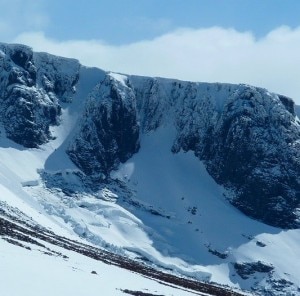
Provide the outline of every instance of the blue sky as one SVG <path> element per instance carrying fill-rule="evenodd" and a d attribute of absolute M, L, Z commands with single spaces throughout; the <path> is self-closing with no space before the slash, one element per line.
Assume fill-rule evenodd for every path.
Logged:
<path fill-rule="evenodd" d="M 169 0 L 76 0 L 52 0 L 45 3 L 51 25 L 45 28 L 46 33 L 51 37 L 61 39 L 100 39 L 113 44 L 122 44 L 155 37 L 173 30 L 179 27 L 199 28 L 217 26 L 228 28 L 234 28 L 240 31 L 252 31 L 257 37 L 261 37 L 276 27 L 283 25 L 288 25 L 293 28 L 300 25 L 300 0 L 294 0 Z"/>
<path fill-rule="evenodd" d="M 1 19 L 12 18 L 15 28 L 12 33 L 19 33 L 23 30 L 43 30 L 47 36 L 60 40 L 77 39 L 99 39 L 111 44 L 125 44 L 146 39 L 150 39 L 182 27 L 195 28 L 206 28 L 216 26 L 227 28 L 233 28 L 239 31 L 252 31 L 256 37 L 261 37 L 278 26 L 287 25 L 293 28 L 300 26 L 299 12 L 300 8 L 300 0 L 294 0 L 164 0 L 31 0 L 0 0 L 2 9 L 0 13 Z M 21 21 L 17 24 L 14 19 L 19 16 Z"/>
<path fill-rule="evenodd" d="M 4 42 L 15 42 L 28 44 L 36 50 L 79 59 L 85 65 L 98 67 L 109 70 L 132 74 L 171 77 L 187 80 L 215 82 L 247 83 L 268 88 L 272 91 L 292 96 L 300 105 L 300 85 L 298 77 L 300 70 L 300 0 L 124 0 L 0 0 L 0 40 Z"/>

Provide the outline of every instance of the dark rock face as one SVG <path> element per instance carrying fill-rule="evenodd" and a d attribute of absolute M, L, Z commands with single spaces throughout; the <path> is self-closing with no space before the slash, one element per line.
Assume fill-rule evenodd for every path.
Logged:
<path fill-rule="evenodd" d="M 255 273 L 269 273 L 275 268 L 271 265 L 266 263 L 264 263 L 260 261 L 256 261 L 258 262 L 244 263 L 234 263 L 234 267 L 236 271 L 241 278 L 246 279 L 248 278 Z"/>
<path fill-rule="evenodd" d="M 7 92 L 6 96 L 3 100 L 3 104 L 6 111 L 4 114 L 3 121 L 7 136 L 14 141 L 27 147 L 32 148 L 47 142 L 51 137 L 49 130 L 49 124 L 57 124 L 57 119 L 60 114 L 60 109 L 56 106 L 46 105 L 42 106 L 38 103 L 41 96 L 40 93 L 16 86 L 15 86 Z"/>
<path fill-rule="evenodd" d="M 61 109 L 58 99 L 60 92 L 54 93 L 53 90 L 41 87 L 40 82 L 40 70 L 47 71 L 46 67 L 41 68 L 40 64 L 36 62 L 34 55 L 31 49 L 22 45 L 10 45 L 0 44 L 0 69 L 1 73 L 0 88 L 1 120 L 6 132 L 7 137 L 19 144 L 31 148 L 37 147 L 52 138 L 49 130 L 49 126 L 58 124 L 59 117 L 61 113 Z M 39 61 L 42 60 L 40 56 Z"/>
<path fill-rule="evenodd" d="M 300 206 L 300 184 L 299 180 L 300 166 L 299 158 L 300 154 L 300 128 L 294 124 L 295 120 L 290 105 L 287 109 L 285 104 L 280 104 L 281 101 L 267 94 L 263 89 L 246 88 L 238 91 L 232 99 L 228 101 L 213 134 L 213 139 L 207 152 L 201 155 L 207 164 L 208 170 L 217 181 L 229 188 L 233 188 L 236 194 L 231 202 L 246 214 L 275 226 L 288 227 L 298 225 L 295 209 Z"/>
<path fill-rule="evenodd" d="M 38 72 L 38 80 L 39 86 L 45 90 L 51 97 L 56 97 L 59 101 L 64 103 L 68 103 L 72 102 L 72 98 L 76 91 L 76 85 L 79 79 L 79 73 L 80 65 L 78 61 L 73 59 L 63 58 L 58 58 L 52 55 L 45 53 L 38 53 L 35 57 L 36 62 L 38 65 L 37 74 Z"/>
<path fill-rule="evenodd" d="M 234 192 L 230 202 L 246 214 L 254 218 L 274 226 L 285 227 L 299 227 L 296 210 L 300 205 L 300 182 L 299 178 L 300 170 L 300 130 L 295 118 L 293 105 L 290 100 L 282 102 L 282 98 L 269 94 L 263 89 L 243 86 L 239 88 L 226 102 L 223 110 L 216 116 L 215 112 L 210 112 L 211 117 L 216 119 L 209 123 L 206 128 L 201 127 L 200 138 L 197 132 L 179 137 L 180 146 L 184 151 L 192 150 L 206 164 L 208 171 L 218 183 L 223 185 Z"/>
<path fill-rule="evenodd" d="M 288 97 L 282 95 L 278 95 L 278 97 L 287 110 L 293 115 L 295 115 L 295 104 L 294 104 L 293 100 Z"/>
<path fill-rule="evenodd" d="M 126 161 L 139 149 L 139 126 L 137 119 L 135 97 L 129 85 L 124 85 L 109 75 L 96 88 L 88 99 L 82 120 L 81 119 L 79 130 L 71 143 L 67 152 L 74 163 L 88 175 L 95 175 L 100 174 L 104 177 L 108 176 L 110 171 L 118 166 L 118 164 Z"/>
<path fill-rule="evenodd" d="M 170 115 L 168 111 L 172 109 L 172 105 L 171 98 L 166 92 L 163 84 L 161 84 L 159 80 L 146 77 L 142 87 L 133 87 L 137 102 L 137 109 L 142 131 L 144 133 L 155 130 L 161 126 L 165 124 L 165 122 L 172 119 L 172 117 L 166 118 Z"/>
<path fill-rule="evenodd" d="M 146 81 L 143 87 L 144 91 L 140 90 L 140 81 L 136 84 L 138 89 L 136 93 L 143 130 L 152 130 L 168 121 L 176 126 L 177 134 L 172 150 L 175 154 L 180 151 L 193 151 L 198 158 L 204 162 L 208 171 L 218 184 L 225 186 L 231 194 L 227 196 L 230 202 L 247 215 L 271 225 L 284 228 L 299 227 L 300 223 L 299 218 L 300 196 L 300 122 L 296 119 L 293 101 L 287 97 L 270 94 L 267 90 L 244 85 L 201 84 L 186 82 L 160 80 L 152 82 Z M 151 121 L 151 113 L 156 113 Z"/>

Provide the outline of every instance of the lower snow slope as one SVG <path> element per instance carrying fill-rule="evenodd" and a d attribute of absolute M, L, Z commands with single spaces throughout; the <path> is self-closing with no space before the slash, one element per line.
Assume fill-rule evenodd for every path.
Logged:
<path fill-rule="evenodd" d="M 75 295 L 80 296 L 93 294 L 106 295 L 128 295 L 129 291 L 138 291 L 149 294 L 144 295 L 176 295 L 180 296 L 195 295 L 195 294 L 182 289 L 163 284 L 146 278 L 142 276 L 114 266 L 106 264 L 67 250 L 63 250 L 64 256 L 68 256 L 67 260 L 60 257 L 45 255 L 38 250 L 28 250 L 10 244 L 0 239 L 0 255 L 1 295 L 10 296 L 19 296 L 58 295 L 56 296 Z M 59 247 L 55 251 L 62 251 Z"/>
<path fill-rule="evenodd" d="M 144 204 L 146 208 L 155 209 L 161 216 L 150 215 L 138 207 L 127 207 L 151 229 L 147 231 L 153 240 L 153 246 L 166 256 L 179 257 L 192 264 L 200 264 L 206 267 L 201 269 L 211 274 L 211 280 L 217 282 L 229 285 L 235 285 L 249 289 L 257 284 L 268 286 L 269 277 L 260 276 L 255 272 L 247 278 L 241 279 L 234 267 L 233 262 L 263 262 L 274 267 L 272 273 L 275 281 L 282 279 L 289 280 L 299 285 L 299 262 L 294 258 L 300 258 L 300 250 L 298 246 L 300 237 L 300 229 L 285 231 L 260 223 L 245 216 L 225 201 L 222 188 L 216 184 L 206 171 L 202 163 L 191 152 L 172 154 L 170 150 L 174 139 L 170 129 L 163 128 L 156 132 L 143 135 L 140 152 L 114 173 L 114 177 L 123 180 L 132 190 L 137 201 Z"/>

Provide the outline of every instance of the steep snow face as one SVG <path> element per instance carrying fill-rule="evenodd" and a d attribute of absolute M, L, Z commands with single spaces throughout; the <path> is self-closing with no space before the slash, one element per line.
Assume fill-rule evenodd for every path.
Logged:
<path fill-rule="evenodd" d="M 288 295 L 288 291 L 292 291 L 297 295 L 297 286 L 299 282 L 298 267 L 298 260 L 288 260 L 300 256 L 300 249 L 296 246 L 300 238 L 300 229 L 285 231 L 269 226 L 249 218 L 238 211 L 223 199 L 224 188 L 218 186 L 206 170 L 204 164 L 197 159 L 192 151 L 186 152 L 181 151 L 175 154 L 171 153 L 171 149 L 176 133 L 175 128 L 169 126 L 142 135 L 140 151 L 110 175 L 115 179 L 122 181 L 131 192 L 125 200 L 121 200 L 122 195 L 117 199 L 117 203 L 128 209 L 142 221 L 156 249 L 163 253 L 163 258 L 151 255 L 151 249 L 140 242 L 138 247 L 134 246 L 127 248 L 149 258 L 149 254 L 164 263 L 166 267 L 170 267 L 169 257 L 179 257 L 192 264 L 194 271 L 209 273 L 212 281 L 230 285 L 236 284 L 241 288 L 255 290 L 258 295 L 282 295 Z M 183 269 L 179 261 L 175 267 Z"/>

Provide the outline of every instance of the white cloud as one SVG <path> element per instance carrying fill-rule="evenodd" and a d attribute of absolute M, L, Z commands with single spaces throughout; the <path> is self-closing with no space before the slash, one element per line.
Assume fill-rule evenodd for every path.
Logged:
<path fill-rule="evenodd" d="M 233 29 L 214 27 L 205 29 L 180 29 L 152 40 L 148 40 L 121 46 L 112 46 L 96 40 L 85 41 L 81 40 L 73 40 L 61 42 L 47 38 L 42 32 L 30 32 L 19 35 L 14 41 L 30 45 L 37 51 L 45 51 L 64 56 L 78 58 L 84 65 L 95 66 L 108 70 L 132 74 L 169 77 L 194 81 L 246 83 L 267 88 L 271 91 L 291 96 L 300 105 L 300 86 L 299 82 L 300 60 L 300 28 L 292 29 L 288 27 L 281 27 L 272 31 L 263 38 L 257 40 L 251 32 L 239 32 Z"/>

